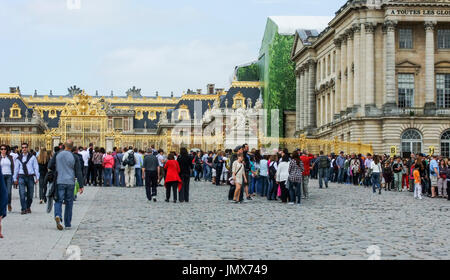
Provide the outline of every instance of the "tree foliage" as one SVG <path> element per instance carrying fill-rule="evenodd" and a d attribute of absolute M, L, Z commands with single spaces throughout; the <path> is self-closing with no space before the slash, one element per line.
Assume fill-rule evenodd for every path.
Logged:
<path fill-rule="evenodd" d="M 282 36 L 277 33 L 269 49 L 269 53 L 270 61 L 268 67 L 268 75 L 267 88 L 269 100 L 267 105 L 269 126 L 270 126 L 270 121 L 272 117 L 270 113 L 270 109 L 279 109 L 279 133 L 280 137 L 284 136 L 283 122 L 285 110 L 295 110 L 295 102 L 296 98 L 295 87 L 295 75 L 294 73 L 295 65 L 290 56 L 294 38 L 293 36 Z M 269 129 L 269 133 L 271 133 L 271 129 Z"/>
<path fill-rule="evenodd" d="M 237 72 L 237 77 L 238 81 L 259 81 L 259 68 L 257 64 L 255 63 L 248 66 L 240 67 Z"/>

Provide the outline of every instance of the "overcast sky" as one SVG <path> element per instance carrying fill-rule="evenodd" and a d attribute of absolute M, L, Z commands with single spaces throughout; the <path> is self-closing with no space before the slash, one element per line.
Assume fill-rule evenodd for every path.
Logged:
<path fill-rule="evenodd" d="M 120 0 L 81 0 L 81 9 L 68 9 L 67 0 L 0 0 L 0 92 L 8 92 L 10 86 L 20 86 L 23 94 L 32 94 L 35 89 L 41 94 L 48 94 L 51 89 L 54 94 L 66 94 L 69 86 L 76 85 L 91 94 L 98 90 L 101 95 L 109 95 L 112 89 L 116 95 L 124 95 L 126 90 L 134 85 L 141 89 L 144 95 L 153 96 L 157 90 L 162 96 L 169 96 L 172 90 L 177 97 L 186 89 L 205 88 L 207 83 L 215 83 L 217 87 L 228 88 L 234 66 L 256 60 L 268 16 L 277 15 L 299 16 L 304 15 L 331 16 L 347 1 L 341 0 L 193 0 L 186 1 Z"/>

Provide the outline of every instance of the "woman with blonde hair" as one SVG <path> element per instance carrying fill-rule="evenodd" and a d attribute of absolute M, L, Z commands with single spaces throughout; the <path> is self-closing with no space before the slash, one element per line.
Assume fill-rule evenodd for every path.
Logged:
<path fill-rule="evenodd" d="M 46 203 L 47 201 L 46 195 L 47 191 L 47 186 L 45 183 L 45 178 L 48 171 L 47 165 L 50 160 L 50 152 L 47 152 L 46 148 L 41 148 L 40 151 L 39 155 L 37 159 L 39 167 L 40 178 L 39 179 L 39 190 L 40 204 Z"/>

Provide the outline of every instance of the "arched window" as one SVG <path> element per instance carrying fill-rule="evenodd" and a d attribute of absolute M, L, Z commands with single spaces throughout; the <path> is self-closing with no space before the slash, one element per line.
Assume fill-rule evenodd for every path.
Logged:
<path fill-rule="evenodd" d="M 441 137 L 441 155 L 444 157 L 450 157 L 450 130 L 448 130 L 444 132 Z"/>
<path fill-rule="evenodd" d="M 405 131 L 402 135 L 401 139 L 402 155 L 404 157 L 410 157 L 410 154 L 413 153 L 415 154 L 422 153 L 422 136 L 417 130 L 411 129 Z"/>

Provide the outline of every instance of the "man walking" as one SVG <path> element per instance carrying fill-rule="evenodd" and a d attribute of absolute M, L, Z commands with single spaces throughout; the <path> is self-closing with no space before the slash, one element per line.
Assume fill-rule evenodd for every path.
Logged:
<path fill-rule="evenodd" d="M 55 171 L 56 169 L 56 186 L 57 196 L 54 207 L 54 212 L 56 224 L 58 230 L 63 230 L 62 221 L 66 229 L 70 229 L 71 227 L 73 203 L 74 199 L 75 181 L 77 180 L 80 187 L 80 194 L 82 194 L 84 188 L 83 181 L 84 179 L 82 173 L 82 163 L 78 156 L 72 153 L 73 144 L 73 140 L 68 140 L 65 144 L 65 149 L 52 158 L 49 164 L 49 169 Z M 62 219 L 62 203 L 65 202 L 64 219 Z"/>
<path fill-rule="evenodd" d="M 153 202 L 156 202 L 157 190 L 158 181 L 158 177 L 160 166 L 157 157 L 153 153 L 153 149 L 148 149 L 146 154 L 144 158 L 143 169 L 144 172 L 143 179 L 145 175 L 145 179 L 146 195 L 148 200 L 151 201 L 153 197 Z"/>
<path fill-rule="evenodd" d="M 326 188 L 328 188 L 328 173 L 331 162 L 331 160 L 326 156 L 325 156 L 323 151 L 320 151 L 320 155 L 315 163 L 318 164 L 319 182 L 319 188 L 322 189 L 323 187 L 323 185 L 322 180 L 324 180 Z"/>
<path fill-rule="evenodd" d="M 89 161 L 90 157 L 89 152 L 87 149 L 80 146 L 79 150 L 79 154 L 82 156 L 83 162 L 83 166 L 82 170 L 84 179 L 83 181 L 83 185 L 87 184 L 88 178 Z"/>
<path fill-rule="evenodd" d="M 19 191 L 21 206 L 21 214 L 31 214 L 31 207 L 33 199 L 34 187 L 39 181 L 39 166 L 36 157 L 28 152 L 28 143 L 23 143 L 21 147 L 22 147 L 22 152 L 17 158 L 15 165 L 14 179 L 15 185 L 19 185 Z"/>

